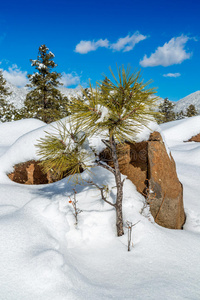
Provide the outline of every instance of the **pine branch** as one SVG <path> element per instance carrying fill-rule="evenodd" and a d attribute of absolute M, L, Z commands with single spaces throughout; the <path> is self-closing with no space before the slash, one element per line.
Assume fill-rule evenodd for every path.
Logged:
<path fill-rule="evenodd" d="M 97 161 L 95 161 L 97 164 L 97 166 L 100 166 L 111 172 L 115 175 L 115 170 L 111 167 L 108 165 L 103 163 L 103 162 L 95 160 Z"/>

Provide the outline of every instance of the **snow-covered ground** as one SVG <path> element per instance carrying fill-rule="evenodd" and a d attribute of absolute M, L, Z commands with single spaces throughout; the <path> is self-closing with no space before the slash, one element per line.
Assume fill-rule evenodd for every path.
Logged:
<path fill-rule="evenodd" d="M 136 191 L 135 187 L 129 180 L 125 180 L 124 191 L 124 221 L 139 222 L 133 229 L 131 251 L 127 252 L 127 228 L 123 237 L 116 237 L 115 218 L 115 212 L 111 206 L 101 200 L 100 193 L 96 188 L 65 179 L 48 185 L 31 186 L 18 184 L 9 180 L 6 174 L 11 171 L 14 164 L 31 159 L 37 159 L 35 144 L 39 138 L 44 136 L 44 131 L 50 130 L 50 125 L 32 119 L 0 124 L 0 256 L 0 300 L 96 300 L 111 299 L 158 300 L 187 299 L 200 300 L 200 204 L 199 193 L 200 171 L 200 144 L 194 142 L 184 143 L 191 136 L 200 132 L 200 116 L 161 125 L 162 133 L 176 161 L 178 174 L 184 188 L 184 202 L 187 220 L 183 230 L 171 230 L 161 227 L 154 223 L 147 209 L 142 216 L 141 211 L 144 204 L 144 198 Z M 112 201 L 116 192 L 113 175 L 100 167 L 95 167 L 92 171 L 93 180 L 100 185 L 108 184 L 110 188 L 109 200 Z M 73 188 L 77 191 L 78 207 L 83 211 L 78 216 L 79 221 L 76 227 L 69 196 L 73 197 Z M 91 173 L 83 173 L 83 179 L 88 180 Z"/>

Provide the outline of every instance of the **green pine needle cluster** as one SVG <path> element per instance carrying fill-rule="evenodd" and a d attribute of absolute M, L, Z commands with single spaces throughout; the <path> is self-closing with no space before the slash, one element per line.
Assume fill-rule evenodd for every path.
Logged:
<path fill-rule="evenodd" d="M 158 98 L 154 96 L 155 92 L 155 89 L 146 87 L 151 83 L 144 83 L 139 79 L 141 78 L 140 71 L 132 74 L 128 67 L 126 71 L 123 66 L 122 68 L 118 68 L 118 80 L 112 71 L 113 81 L 107 78 L 102 82 L 98 83 L 97 87 L 94 90 L 90 84 L 89 93 L 85 93 L 83 89 L 84 99 L 73 99 L 72 105 L 70 106 L 70 110 L 73 120 L 79 122 L 82 126 L 83 130 L 91 134 L 106 131 L 111 135 L 115 137 L 115 139 L 121 142 L 125 140 L 133 141 L 137 133 L 141 130 L 144 125 L 148 126 L 149 121 L 152 120 L 155 113 L 156 102 Z"/>
<path fill-rule="evenodd" d="M 36 146 L 38 149 L 38 154 L 41 158 L 41 164 L 44 174 L 50 172 L 56 180 L 60 179 L 69 175 L 72 175 L 76 173 L 81 173 L 85 169 L 89 167 L 90 155 L 83 147 L 86 140 L 86 135 L 81 132 L 78 125 L 69 127 L 62 122 L 58 122 L 56 127 L 53 127 L 55 133 L 50 133 L 46 132 L 46 136 L 43 138 L 41 138 Z"/>

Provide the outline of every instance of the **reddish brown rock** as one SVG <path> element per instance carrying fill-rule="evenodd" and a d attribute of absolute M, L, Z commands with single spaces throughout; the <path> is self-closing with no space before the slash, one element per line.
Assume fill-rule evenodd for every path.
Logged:
<path fill-rule="evenodd" d="M 196 142 L 200 142 L 200 133 L 192 137 L 188 140 L 188 142 L 192 142 L 192 141 Z"/>
<path fill-rule="evenodd" d="M 173 229 L 181 229 L 185 221 L 185 216 L 183 204 L 183 188 L 177 176 L 175 163 L 173 157 L 167 153 L 166 149 L 161 137 L 154 138 L 154 135 L 151 135 L 148 144 L 148 173 L 149 187 L 150 191 L 152 191 L 150 203 L 150 209 L 153 216 L 156 222 L 161 226 Z"/>
<path fill-rule="evenodd" d="M 12 173 L 8 174 L 8 176 L 12 181 L 23 184 L 44 184 L 52 182 L 50 177 L 49 176 L 49 175 L 43 173 L 40 164 L 39 166 L 39 162 L 33 160 L 27 162 L 18 164 L 14 166 L 14 170 Z"/>

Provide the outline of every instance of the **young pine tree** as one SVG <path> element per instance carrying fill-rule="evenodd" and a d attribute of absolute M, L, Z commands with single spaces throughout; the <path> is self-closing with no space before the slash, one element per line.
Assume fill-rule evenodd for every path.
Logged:
<path fill-rule="evenodd" d="M 189 105 L 189 106 L 186 111 L 186 116 L 189 117 L 195 116 L 198 115 L 198 112 L 193 104 Z"/>
<path fill-rule="evenodd" d="M 82 127 L 82 129 L 90 135 L 107 132 L 107 140 L 106 144 L 110 150 L 114 168 L 108 167 L 99 160 L 96 161 L 98 165 L 106 168 L 114 174 L 117 190 L 116 200 L 113 206 L 116 208 L 116 217 L 117 235 L 119 236 L 123 235 L 123 216 L 122 212 L 123 190 L 123 182 L 120 172 L 117 151 L 117 145 L 125 142 L 126 141 L 135 141 L 136 135 L 143 127 L 148 125 L 149 121 L 153 119 L 152 115 L 154 114 L 153 109 L 156 105 L 157 97 L 153 96 L 156 90 L 147 88 L 150 82 L 144 83 L 140 79 L 141 77 L 139 72 L 132 74 L 128 67 L 126 71 L 123 67 L 118 69 L 118 79 L 111 70 L 113 81 L 106 77 L 98 86 L 95 90 L 90 86 L 90 97 L 85 96 L 87 100 L 74 99 L 71 111 L 74 122 L 78 122 Z"/>
<path fill-rule="evenodd" d="M 122 210 L 123 192 L 123 182 L 119 167 L 117 148 L 126 141 L 134 142 L 137 134 L 144 126 L 148 126 L 150 119 L 152 121 L 157 99 L 154 95 L 156 90 L 147 87 L 149 83 L 144 83 L 140 79 L 140 73 L 131 74 L 130 69 L 125 70 L 123 67 L 118 69 L 118 78 L 116 78 L 112 71 L 113 81 L 107 78 L 94 89 L 90 86 L 89 90 L 83 91 L 84 97 L 80 98 L 75 98 L 71 104 L 70 108 L 72 124 L 77 124 L 78 131 L 82 130 L 87 136 L 91 136 L 102 133 L 108 135 L 104 142 L 110 150 L 113 163 L 113 168 L 96 158 L 95 164 L 107 169 L 114 175 L 117 189 L 117 194 L 114 203 L 104 200 L 116 209 L 116 218 L 117 236 L 123 235 L 123 214 Z M 38 145 L 40 153 L 43 159 L 43 164 L 47 170 L 54 166 L 56 159 L 59 166 L 61 161 L 66 162 L 65 169 L 70 169 L 74 170 L 80 165 L 84 170 L 91 163 L 87 163 L 88 159 L 85 149 L 83 150 L 77 134 L 70 133 L 70 138 L 74 140 L 79 147 L 74 147 L 74 152 L 70 148 L 73 142 L 62 143 L 67 139 L 64 136 L 59 138 L 50 134 L 40 141 Z M 72 154 L 76 152 L 76 157 Z M 90 156 L 90 161 L 92 154 L 88 153 Z M 57 154 L 60 150 L 60 155 Z"/>
<path fill-rule="evenodd" d="M 173 110 L 175 105 L 170 101 L 169 102 L 168 98 L 165 98 L 162 104 L 159 105 L 159 112 L 161 113 L 161 117 L 159 121 L 157 122 L 162 123 L 163 123 L 175 120 L 176 118 L 176 116 L 174 110 Z"/>
<path fill-rule="evenodd" d="M 59 81 L 61 74 L 53 70 L 57 65 L 53 60 L 55 55 L 44 45 L 39 46 L 39 52 L 36 60 L 30 60 L 33 66 L 37 71 L 33 74 L 28 75 L 30 82 L 27 86 L 31 88 L 31 91 L 27 94 L 26 99 L 24 103 L 23 113 L 25 114 L 25 117 L 35 117 L 42 120 L 47 123 L 49 123 L 60 118 L 65 117 L 68 113 L 67 111 L 68 101 L 67 97 L 63 96 L 59 90 L 58 91 L 58 86 L 62 84 Z"/>

